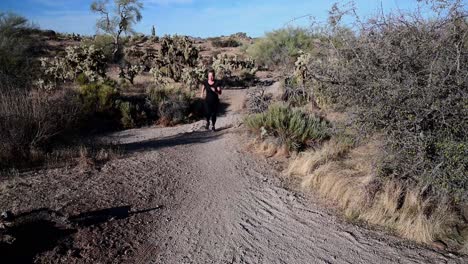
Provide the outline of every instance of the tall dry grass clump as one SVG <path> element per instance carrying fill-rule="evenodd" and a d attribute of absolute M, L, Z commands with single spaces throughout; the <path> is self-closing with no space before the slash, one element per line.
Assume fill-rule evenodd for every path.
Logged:
<path fill-rule="evenodd" d="M 28 164 L 41 156 L 33 156 L 41 151 L 55 137 L 69 131 L 79 120 L 82 116 L 82 105 L 77 95 L 74 91 L 66 89 L 52 94 L 47 94 L 36 91 L 22 91 L 0 92 L 0 124 L 2 128 L 0 131 L 0 164 L 4 168 L 17 164 Z"/>
<path fill-rule="evenodd" d="M 376 166 L 382 145 L 381 140 L 374 140 L 360 146 L 355 146 L 349 142 L 342 139 L 332 139 L 317 150 L 302 153 L 291 162 L 285 173 L 290 176 L 300 179 L 301 187 L 305 190 L 312 190 L 327 200 L 331 201 L 341 208 L 347 217 L 353 220 L 360 220 L 371 224 L 385 227 L 403 237 L 423 243 L 429 243 L 437 239 L 445 238 L 457 219 L 451 208 L 447 203 L 426 197 L 422 188 L 415 188 L 393 180 L 382 180 L 377 175 Z"/>

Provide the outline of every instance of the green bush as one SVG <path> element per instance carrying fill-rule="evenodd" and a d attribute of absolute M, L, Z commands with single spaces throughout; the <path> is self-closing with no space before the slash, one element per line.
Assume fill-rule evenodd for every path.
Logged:
<path fill-rule="evenodd" d="M 26 18 L 13 14 L 0 12 L 0 90 L 4 91 L 18 89 L 26 90 L 31 87 L 38 73 L 38 66 L 35 60 L 35 52 L 41 47 L 42 41 L 33 33 L 38 30 L 30 24 Z"/>
<path fill-rule="evenodd" d="M 285 144 L 291 149 L 298 150 L 312 143 L 320 142 L 329 136 L 328 127 L 328 123 L 321 118 L 303 111 L 297 108 L 294 109 L 286 105 L 279 104 L 275 104 L 270 106 L 266 112 L 246 116 L 245 123 L 249 128 L 258 133 L 261 133 L 263 137 L 265 134 L 273 136 L 279 139 L 281 144 Z"/>
<path fill-rule="evenodd" d="M 314 40 L 315 36 L 305 29 L 301 28 L 294 28 L 291 27 L 277 30 L 267 33 L 265 37 L 255 40 L 254 44 L 250 45 L 247 50 L 247 53 L 255 59 L 257 63 L 271 68 L 286 67 L 293 67 L 295 62 L 301 51 L 311 51 L 314 47 Z"/>
<path fill-rule="evenodd" d="M 150 89 L 149 94 L 150 99 L 153 105 L 157 107 L 158 111 L 158 115 L 161 123 L 167 125 L 174 125 L 185 121 L 188 117 L 192 101 L 193 96 L 190 94 L 179 89 L 161 88 L 156 88 L 154 87 Z"/>
<path fill-rule="evenodd" d="M 136 127 L 135 126 L 135 122 L 133 118 L 132 113 L 134 111 L 133 107 L 134 108 L 130 102 L 122 102 L 124 103 L 120 103 L 119 107 L 121 114 L 121 123 L 123 127 L 127 129 Z"/>
<path fill-rule="evenodd" d="M 92 83 L 80 86 L 79 91 L 83 102 L 84 108 L 86 112 L 92 114 L 98 112 L 103 113 L 110 110 L 114 107 L 114 103 L 119 93 L 116 88 L 107 84 L 103 83 Z"/>
<path fill-rule="evenodd" d="M 98 49 L 102 50 L 103 53 L 107 62 L 112 62 L 113 59 L 114 41 L 112 36 L 103 34 L 105 35 L 97 35 L 91 40 L 83 40 L 83 44 L 86 46 L 90 46 L 92 45 L 96 47 Z"/>

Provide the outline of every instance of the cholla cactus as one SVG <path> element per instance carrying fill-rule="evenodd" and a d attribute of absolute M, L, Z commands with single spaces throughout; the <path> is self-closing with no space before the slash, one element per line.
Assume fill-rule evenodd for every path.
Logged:
<path fill-rule="evenodd" d="M 187 68 L 183 69 L 182 77 L 181 77 L 183 82 L 191 89 L 196 89 L 198 85 L 202 83 L 205 80 L 206 76 L 206 68 L 203 64 L 193 68 Z"/>
<path fill-rule="evenodd" d="M 40 59 L 43 72 L 43 77 L 41 82 L 44 87 L 50 84 L 55 87 L 60 82 L 74 81 L 79 74 L 83 73 L 89 81 L 94 82 L 100 78 L 105 76 L 107 65 L 105 61 L 105 57 L 101 49 L 96 49 L 94 45 L 89 46 L 79 46 L 67 47 L 65 57 L 56 57 L 52 59 L 42 58 Z"/>
<path fill-rule="evenodd" d="M 164 68 L 160 68 L 154 67 L 155 68 L 151 68 L 150 73 L 152 74 L 154 82 L 158 84 L 163 84 L 163 85 L 168 83 L 168 69 L 163 67 Z"/>
<path fill-rule="evenodd" d="M 97 49 L 94 45 L 87 46 L 89 47 L 83 46 L 66 47 L 66 63 L 70 66 L 73 71 L 74 68 L 74 79 L 79 73 L 84 73 L 88 79 L 92 82 L 97 81 L 99 77 L 104 77 L 107 66 L 107 64 L 105 61 L 105 56 L 101 49 Z"/>
<path fill-rule="evenodd" d="M 134 84 L 134 78 L 144 70 L 144 66 L 140 65 L 133 65 L 126 61 L 125 66 L 120 66 L 120 70 L 119 77 L 123 79 L 129 80 L 132 85 Z"/>
<path fill-rule="evenodd" d="M 152 70 L 153 76 L 158 77 L 161 75 L 172 79 L 177 82 L 182 78 L 183 69 L 195 67 L 198 63 L 199 59 L 199 50 L 194 46 L 192 41 L 187 36 L 174 36 L 172 37 L 166 36 L 161 39 L 161 48 L 154 62 L 154 66 Z"/>
<path fill-rule="evenodd" d="M 309 72 L 309 68 L 308 67 L 312 59 L 312 54 L 308 53 L 301 52 L 301 54 L 297 59 L 295 63 L 295 70 L 294 74 L 296 78 L 302 82 L 304 84 L 305 81 L 307 77 L 307 73 Z"/>
<path fill-rule="evenodd" d="M 212 66 L 218 76 L 225 77 L 230 77 L 233 71 L 240 70 L 248 71 L 249 73 L 254 74 L 259 69 L 255 66 L 255 62 L 252 58 L 248 57 L 244 59 L 239 58 L 237 55 L 231 56 L 226 55 L 228 54 L 218 54 L 216 58 L 213 60 L 213 64 Z"/>

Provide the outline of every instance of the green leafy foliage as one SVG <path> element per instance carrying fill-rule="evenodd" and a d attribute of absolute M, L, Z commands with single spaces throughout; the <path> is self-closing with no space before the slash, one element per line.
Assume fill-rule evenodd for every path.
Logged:
<path fill-rule="evenodd" d="M 101 83 L 89 83 L 91 84 L 82 85 L 79 90 L 81 97 L 83 101 L 84 107 L 87 113 L 105 112 L 108 111 L 114 107 L 114 102 L 118 95 L 117 89 L 107 84 Z"/>
<path fill-rule="evenodd" d="M 247 53 L 255 59 L 260 65 L 264 65 L 270 68 L 287 67 L 293 67 L 294 63 L 302 50 L 306 52 L 313 50 L 315 35 L 314 35 L 306 29 L 289 27 L 287 28 L 277 30 L 267 33 L 265 37 L 258 39 L 251 45 L 247 48 Z"/>
<path fill-rule="evenodd" d="M 135 122 L 131 112 L 135 111 L 133 105 L 129 102 L 123 102 L 119 104 L 119 109 L 121 113 L 121 123 L 123 127 L 127 129 L 136 127 L 135 126 Z"/>

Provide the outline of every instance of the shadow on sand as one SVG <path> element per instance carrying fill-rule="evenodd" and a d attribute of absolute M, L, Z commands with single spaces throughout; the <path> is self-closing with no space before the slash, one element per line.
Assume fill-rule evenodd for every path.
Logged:
<path fill-rule="evenodd" d="M 113 220 L 120 219 L 124 219 L 134 215 L 153 211 L 163 208 L 159 207 L 136 211 L 132 211 L 130 206 L 122 206 L 81 213 L 67 218 L 58 212 L 45 208 L 34 210 L 20 214 L 14 217 L 13 221 L 7 223 L 8 228 L 0 229 L 0 253 L 1 263 L 34 263 L 34 259 L 37 255 L 54 249 L 58 250 L 58 254 L 65 254 L 67 250 L 73 246 L 73 240 L 72 235 L 82 228 L 98 225 Z"/>
<path fill-rule="evenodd" d="M 171 147 L 193 144 L 200 144 L 209 142 L 217 139 L 221 137 L 226 131 L 230 127 L 224 127 L 217 130 L 217 132 L 207 131 L 197 131 L 189 133 L 184 133 L 166 137 L 136 142 L 124 144 L 116 145 L 121 149 L 127 154 L 136 153 L 134 152 L 151 151 Z"/>

